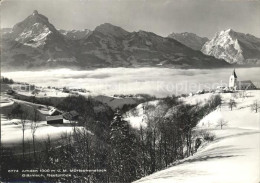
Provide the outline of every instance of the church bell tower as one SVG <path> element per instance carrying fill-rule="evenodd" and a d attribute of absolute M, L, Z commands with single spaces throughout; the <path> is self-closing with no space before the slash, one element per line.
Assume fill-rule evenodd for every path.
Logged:
<path fill-rule="evenodd" d="M 237 76 L 234 68 L 233 72 L 230 77 L 229 82 L 229 88 L 234 89 L 238 88 L 237 87 Z"/>

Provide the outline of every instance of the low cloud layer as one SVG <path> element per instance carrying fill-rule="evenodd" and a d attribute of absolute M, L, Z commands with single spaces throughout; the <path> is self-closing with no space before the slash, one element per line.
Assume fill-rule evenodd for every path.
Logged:
<path fill-rule="evenodd" d="M 69 87 L 74 88 L 85 88 L 95 94 L 105 94 L 109 95 L 118 94 L 130 94 L 145 93 L 158 96 L 159 97 L 163 96 L 193 92 L 203 89 L 211 89 L 221 85 L 227 86 L 229 77 L 232 72 L 232 69 L 205 69 L 201 70 L 197 69 L 191 69 L 187 70 L 179 69 L 155 68 L 108 68 L 104 69 L 100 69 L 84 71 L 76 71 L 67 69 L 63 69 L 42 71 L 32 71 L 10 72 L 2 73 L 3 76 L 11 78 L 16 81 L 25 82 L 39 86 Z M 240 68 L 236 70 L 239 80 L 251 80 L 260 83 L 260 75 L 259 68 Z"/>

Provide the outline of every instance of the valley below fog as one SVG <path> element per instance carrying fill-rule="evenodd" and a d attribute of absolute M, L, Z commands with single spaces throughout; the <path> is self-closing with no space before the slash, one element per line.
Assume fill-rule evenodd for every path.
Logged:
<path fill-rule="evenodd" d="M 84 88 L 94 95 L 104 94 L 108 95 L 119 94 L 138 94 L 143 93 L 157 96 L 158 97 L 162 97 L 174 94 L 178 95 L 186 93 L 195 92 L 203 89 L 207 90 L 214 89 L 218 86 L 227 86 L 228 81 L 233 69 L 229 68 L 225 69 L 186 69 L 188 70 L 181 69 L 159 68 L 105 68 L 100 69 L 80 71 L 67 69 L 60 69 L 40 71 L 28 71 L 6 72 L 2 72 L 2 76 L 10 78 L 18 82 L 26 82 L 30 84 L 33 84 L 39 87 L 45 87 L 49 86 L 53 87 Z M 252 80 L 258 87 L 260 82 L 260 76 L 259 67 L 253 68 L 239 68 L 235 70 L 238 76 L 238 80 Z"/>

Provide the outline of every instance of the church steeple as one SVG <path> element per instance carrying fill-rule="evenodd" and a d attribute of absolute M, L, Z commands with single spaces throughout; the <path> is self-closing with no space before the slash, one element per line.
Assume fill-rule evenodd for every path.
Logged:
<path fill-rule="evenodd" d="M 237 86 L 237 76 L 235 70 L 236 69 L 234 69 L 230 77 L 229 82 L 229 88 L 234 89 L 232 90 L 236 90 Z"/>
<path fill-rule="evenodd" d="M 235 77 L 233 78 L 237 78 L 237 76 L 234 68 L 232 75 Z"/>

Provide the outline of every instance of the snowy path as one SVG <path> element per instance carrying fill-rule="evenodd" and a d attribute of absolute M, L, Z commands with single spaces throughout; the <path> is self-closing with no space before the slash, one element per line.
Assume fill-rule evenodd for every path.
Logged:
<path fill-rule="evenodd" d="M 183 163 L 158 172 L 144 178 L 135 183 L 139 183 L 201 183 L 258 183 L 260 179 L 260 174 L 259 170 L 260 166 L 260 131 L 248 131 L 243 133 L 239 133 L 235 135 L 231 135 L 220 139 L 207 146 L 199 152 L 193 156 L 186 159 Z"/>

